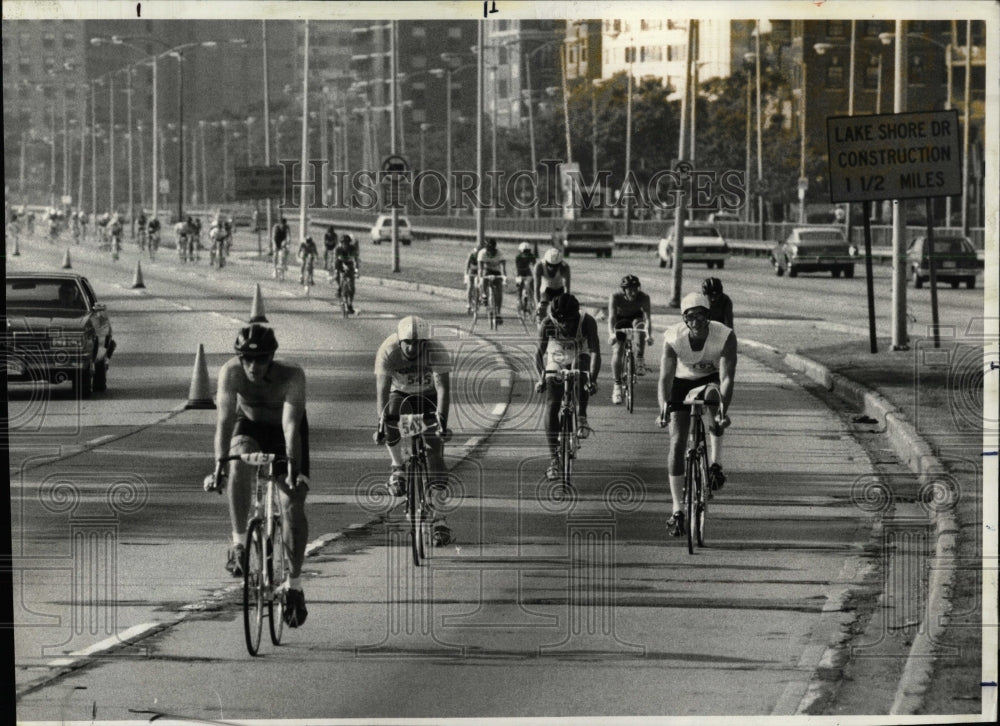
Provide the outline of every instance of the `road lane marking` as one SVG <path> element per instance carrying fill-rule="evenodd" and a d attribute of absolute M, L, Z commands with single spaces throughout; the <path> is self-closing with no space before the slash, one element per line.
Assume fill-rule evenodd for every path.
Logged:
<path fill-rule="evenodd" d="M 82 445 L 85 447 L 92 447 L 99 446 L 105 443 L 115 440 L 119 436 L 111 434 L 109 434 L 91 440 Z"/>
<path fill-rule="evenodd" d="M 122 632 L 85 648 L 73 652 L 64 657 L 52 660 L 47 665 L 52 668 L 69 666 L 82 659 L 119 646 L 127 644 L 131 640 L 140 638 L 146 635 L 151 631 L 162 628 L 171 623 L 167 622 L 156 621 L 131 627 Z"/>

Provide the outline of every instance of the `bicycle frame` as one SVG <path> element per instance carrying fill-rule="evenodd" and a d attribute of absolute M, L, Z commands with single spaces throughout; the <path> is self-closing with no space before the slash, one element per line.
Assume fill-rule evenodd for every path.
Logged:
<path fill-rule="evenodd" d="M 695 545 L 704 548 L 704 537 L 705 519 L 707 515 L 707 502 L 711 497 L 708 479 L 709 469 L 707 439 L 704 421 L 704 407 L 713 403 L 705 399 L 714 394 L 720 406 L 720 419 L 724 414 L 720 389 L 717 384 L 711 383 L 691 390 L 684 400 L 684 405 L 690 406 L 690 416 L 688 440 L 688 447 L 685 458 L 684 508 L 687 523 L 687 541 L 689 554 L 694 554 Z"/>
<path fill-rule="evenodd" d="M 579 408 L 578 393 L 579 379 L 585 373 L 576 368 L 558 370 L 553 377 L 561 381 L 563 385 L 563 391 L 559 414 L 559 456 L 561 464 L 563 483 L 566 487 L 571 487 L 572 463 L 580 446 L 577 432 L 578 412 Z"/>
<path fill-rule="evenodd" d="M 497 319 L 500 314 L 498 291 L 495 284 L 499 279 L 501 286 L 504 275 L 495 274 L 487 274 L 480 277 L 487 294 L 487 309 L 489 317 L 490 329 L 494 331 L 497 327 Z"/>
<path fill-rule="evenodd" d="M 636 359 L 634 339 L 638 334 L 645 334 L 646 330 L 645 320 L 630 327 L 616 331 L 624 334 L 625 338 L 622 344 L 623 348 L 622 359 L 621 378 L 623 385 L 622 391 L 628 413 L 633 413 L 636 376 Z"/>

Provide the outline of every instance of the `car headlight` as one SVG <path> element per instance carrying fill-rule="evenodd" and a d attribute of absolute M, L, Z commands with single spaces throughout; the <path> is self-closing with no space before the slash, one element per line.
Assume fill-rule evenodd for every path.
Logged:
<path fill-rule="evenodd" d="M 854 257 L 858 254 L 858 248 L 854 245 L 850 245 L 848 250 L 849 254 L 849 256 Z"/>

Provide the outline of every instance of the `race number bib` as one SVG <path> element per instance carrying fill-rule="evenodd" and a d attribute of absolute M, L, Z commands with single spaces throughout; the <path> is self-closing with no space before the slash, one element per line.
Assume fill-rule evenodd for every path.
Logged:
<path fill-rule="evenodd" d="M 400 414 L 399 430 L 402 436 L 407 437 L 415 437 L 425 432 L 429 428 L 422 414 Z"/>

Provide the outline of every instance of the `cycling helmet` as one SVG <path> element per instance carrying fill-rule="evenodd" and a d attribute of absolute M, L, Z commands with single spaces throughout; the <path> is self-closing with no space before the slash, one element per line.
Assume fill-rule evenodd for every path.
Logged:
<path fill-rule="evenodd" d="M 497 242 L 495 238 L 487 238 L 486 241 L 486 248 L 491 251 L 496 250 L 497 248 Z"/>
<path fill-rule="evenodd" d="M 706 311 L 710 309 L 710 303 L 708 299 L 704 294 L 696 292 L 686 294 L 681 302 L 681 310 L 682 314 L 686 314 L 691 308 L 701 307 L 705 309 Z"/>
<path fill-rule="evenodd" d="M 544 262 L 549 265 L 558 265 L 562 263 L 563 257 L 562 253 L 557 248 L 551 248 L 544 254 Z"/>
<path fill-rule="evenodd" d="M 531 244 L 527 242 L 522 242 L 519 246 L 519 248 L 518 248 L 520 252 L 527 252 L 531 250 Z"/>
<path fill-rule="evenodd" d="M 702 293 L 707 296 L 723 294 L 723 285 L 720 279 L 715 277 L 709 277 L 704 280 L 701 287 Z"/>
<path fill-rule="evenodd" d="M 348 234 L 345 234 L 340 237 L 340 242 L 344 244 L 351 244 L 353 241 L 352 237 Z"/>
<path fill-rule="evenodd" d="M 623 276 L 620 285 L 622 289 L 635 288 L 640 288 L 640 282 L 637 276 L 630 274 Z"/>
<path fill-rule="evenodd" d="M 399 341 L 404 341 L 426 340 L 429 336 L 429 327 L 425 320 L 418 316 L 408 316 L 401 319 L 397 327 L 397 337 Z"/>
<path fill-rule="evenodd" d="M 580 313 L 580 305 L 578 299 L 573 295 L 568 293 L 564 293 L 553 299 L 549 308 L 551 317 L 558 322 L 565 322 L 571 320 Z"/>
<path fill-rule="evenodd" d="M 258 324 L 252 324 L 241 329 L 234 344 L 234 349 L 238 355 L 264 355 L 274 353 L 279 346 L 272 328 Z"/>

